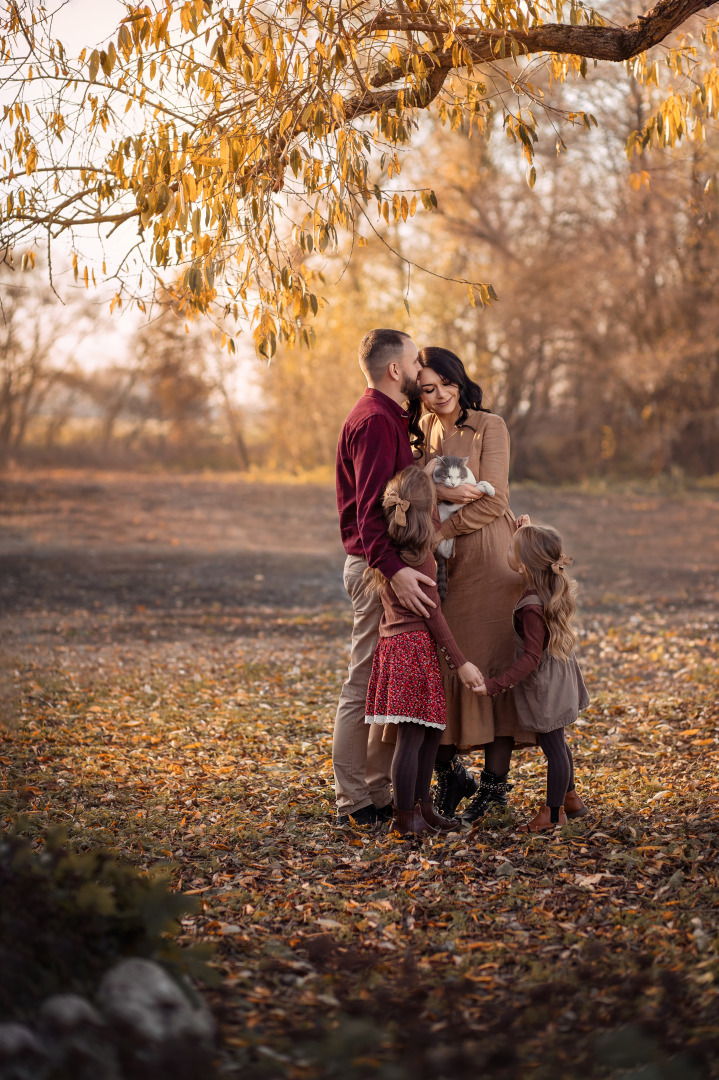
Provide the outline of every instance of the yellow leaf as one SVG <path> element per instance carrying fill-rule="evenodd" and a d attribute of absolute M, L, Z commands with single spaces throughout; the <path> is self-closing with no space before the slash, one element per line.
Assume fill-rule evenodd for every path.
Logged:
<path fill-rule="evenodd" d="M 185 174 L 182 178 L 183 189 L 187 200 L 193 202 L 197 197 L 197 184 L 195 178 L 192 174 Z"/>

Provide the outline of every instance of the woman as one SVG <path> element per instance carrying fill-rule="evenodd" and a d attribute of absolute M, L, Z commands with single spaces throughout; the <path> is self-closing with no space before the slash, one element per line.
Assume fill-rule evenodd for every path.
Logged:
<path fill-rule="evenodd" d="M 455 537 L 454 554 L 448 561 L 448 589 L 443 611 L 459 647 L 487 678 L 502 674 L 515 661 L 511 613 L 523 589 L 522 579 L 508 568 L 506 553 L 517 524 L 508 504 L 509 436 L 503 420 L 482 407 L 482 389 L 469 378 L 460 359 L 447 349 L 432 347 L 419 351 L 423 370 L 420 374 L 421 401 L 410 406 L 410 431 L 414 435 L 417 463 L 426 466 L 440 454 L 469 458 L 467 463 L 477 480 L 488 480 L 495 489 L 494 496 L 480 495 L 471 484 L 455 488 L 437 487 L 438 500 L 462 504 L 442 525 L 435 539 Z M 506 806 L 507 778 L 515 739 L 525 744 L 535 741 L 533 735 L 520 731 L 512 694 L 490 699 L 467 691 L 442 661 L 447 710 L 447 728 L 436 760 L 438 813 L 452 817 L 461 799 L 477 792 L 461 818 L 470 825 L 483 816 L 492 803 Z M 484 747 L 485 761 L 479 785 L 456 757 L 456 750 Z M 427 412 L 420 419 L 422 405 Z"/>

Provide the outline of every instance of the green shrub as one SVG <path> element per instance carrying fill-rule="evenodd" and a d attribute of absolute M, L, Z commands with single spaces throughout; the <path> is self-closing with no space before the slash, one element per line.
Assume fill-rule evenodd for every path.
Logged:
<path fill-rule="evenodd" d="M 176 974 L 187 973 L 206 980 L 213 971 L 205 965 L 203 948 L 181 948 L 168 936 L 179 929 L 178 917 L 195 909 L 194 900 L 170 891 L 164 876 L 144 875 L 104 851 L 78 854 L 63 847 L 64 833 L 56 831 L 38 853 L 27 839 L 7 832 L 0 840 L 0 972 L 0 1014 L 5 1020 L 30 1016 L 39 1002 L 51 994 L 61 992 L 93 993 L 103 973 L 118 961 L 129 956 L 145 957 L 162 963 Z"/>

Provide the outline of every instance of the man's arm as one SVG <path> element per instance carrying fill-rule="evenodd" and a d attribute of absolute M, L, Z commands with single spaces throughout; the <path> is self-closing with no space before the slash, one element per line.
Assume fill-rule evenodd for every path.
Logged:
<path fill-rule="evenodd" d="M 358 532 L 369 566 L 380 570 L 389 581 L 406 566 L 389 540 L 381 507 L 381 499 L 384 488 L 394 474 L 397 455 L 397 435 L 391 421 L 381 415 L 369 416 L 354 434 L 351 450 L 354 467 Z"/>
<path fill-rule="evenodd" d="M 421 589 L 421 583 L 435 585 L 432 579 L 405 564 L 387 536 L 386 524 L 381 509 L 381 494 L 394 473 L 398 454 L 397 433 L 391 422 L 380 414 L 368 418 L 354 436 L 352 451 L 355 474 L 358 531 L 369 565 L 381 571 L 388 580 L 401 604 L 418 615 L 427 616 L 436 605 Z"/>

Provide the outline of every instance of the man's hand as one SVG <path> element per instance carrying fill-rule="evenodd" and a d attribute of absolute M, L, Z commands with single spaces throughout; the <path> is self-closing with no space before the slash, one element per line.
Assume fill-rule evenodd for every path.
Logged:
<path fill-rule="evenodd" d="M 414 568 L 407 566 L 398 571 L 390 580 L 390 584 L 402 606 L 418 615 L 425 617 L 429 616 L 436 605 L 421 588 L 421 582 L 431 586 L 435 585 L 435 581 Z"/>
<path fill-rule="evenodd" d="M 460 504 L 466 504 L 477 500 L 484 497 L 484 493 L 479 490 L 476 486 L 470 483 L 465 483 L 454 487 L 450 487 L 443 485 L 437 485 L 437 497 L 439 501 Z"/>

